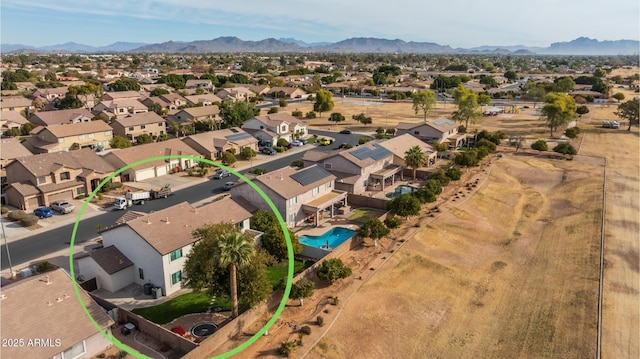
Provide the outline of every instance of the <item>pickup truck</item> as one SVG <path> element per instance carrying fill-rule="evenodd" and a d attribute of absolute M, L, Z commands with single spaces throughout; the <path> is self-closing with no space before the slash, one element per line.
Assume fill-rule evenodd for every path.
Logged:
<path fill-rule="evenodd" d="M 50 207 L 53 211 L 59 212 L 61 214 L 67 214 L 73 212 L 75 208 L 76 207 L 68 202 L 69 201 L 63 200 L 59 200 L 51 202 Z"/>

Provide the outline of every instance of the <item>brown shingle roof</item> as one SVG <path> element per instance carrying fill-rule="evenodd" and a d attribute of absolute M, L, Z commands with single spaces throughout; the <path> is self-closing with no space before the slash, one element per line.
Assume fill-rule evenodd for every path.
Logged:
<path fill-rule="evenodd" d="M 5 120 L 7 122 L 11 122 L 22 125 L 27 123 L 29 121 L 18 112 L 16 111 L 0 111 L 0 119 L 4 124 Z"/>
<path fill-rule="evenodd" d="M 81 150 L 33 155 L 18 158 L 10 166 L 15 165 L 17 161 L 22 164 L 27 170 L 37 177 L 48 175 L 53 171 L 56 166 L 62 165 L 69 168 L 76 169 L 92 169 L 101 173 L 111 173 L 117 169 L 90 149 L 81 149 Z"/>
<path fill-rule="evenodd" d="M 2 138 L 0 145 L 0 159 L 5 160 L 15 159 L 21 157 L 32 155 L 32 154 L 17 138 L 11 137 L 6 138 Z"/>
<path fill-rule="evenodd" d="M 25 340 L 25 346 L 2 347 L 2 356 L 8 358 L 31 358 L 35 357 L 50 358 L 78 343 L 98 333 L 97 329 L 86 315 L 75 294 L 71 278 L 62 268 L 39 275 L 27 278 L 2 288 L 3 299 L 1 299 L 2 311 L 3 337 L 21 338 Z M 106 329 L 114 323 L 98 304 L 94 302 L 84 290 L 78 288 L 83 303 L 91 316 L 100 328 Z M 53 338 L 61 340 L 61 346 L 52 345 L 35 347 L 28 346 L 26 342 L 29 338 Z"/>
<path fill-rule="evenodd" d="M 32 100 L 29 99 L 22 96 L 2 96 L 0 99 L 0 107 L 2 108 L 19 107 L 26 107 L 31 106 Z"/>
<path fill-rule="evenodd" d="M 153 157 L 172 155 L 186 155 L 199 157 L 203 157 L 180 139 L 176 139 L 140 145 L 123 149 L 113 150 L 104 157 L 115 157 L 125 164 L 129 164 Z M 132 167 L 136 170 L 164 165 L 165 161 L 163 160 L 156 160 L 144 163 L 134 167 Z"/>
<path fill-rule="evenodd" d="M 77 109 L 35 112 L 29 119 L 32 122 L 40 124 L 51 125 L 68 124 L 81 117 L 85 117 L 90 119 L 93 118 L 93 114 L 89 111 L 83 108 Z"/>
<path fill-rule="evenodd" d="M 435 151 L 432 146 L 409 134 L 405 134 L 380 142 L 379 144 L 399 157 L 404 158 L 407 151 L 411 148 L 415 146 L 419 147 L 426 153 L 431 153 Z"/>
<path fill-rule="evenodd" d="M 160 116 L 154 112 L 146 112 L 142 113 L 132 114 L 126 117 L 115 120 L 114 122 L 118 123 L 125 127 L 156 123 L 165 122 L 165 119 Z"/>
<path fill-rule="evenodd" d="M 195 95 L 187 96 L 185 97 L 190 103 L 195 104 L 203 102 L 222 102 L 222 99 L 214 94 L 203 94 L 201 95 Z"/>
<path fill-rule="evenodd" d="M 19 193 L 24 196 L 29 196 L 39 194 L 40 192 L 37 187 L 36 187 L 30 183 L 26 182 L 22 182 L 18 183 L 14 183 L 10 184 L 10 187 L 12 187 Z"/>
<path fill-rule="evenodd" d="M 183 111 L 184 111 L 193 117 L 212 116 L 219 115 L 220 111 L 217 105 L 213 105 L 211 106 L 205 106 L 188 108 L 184 108 Z"/>
<path fill-rule="evenodd" d="M 55 136 L 59 138 L 78 135 L 102 132 L 112 131 L 111 127 L 103 121 L 98 120 L 88 122 L 74 123 L 57 126 L 51 126 L 46 129 L 50 132 Z"/>
<path fill-rule="evenodd" d="M 138 234 L 163 256 L 167 254 L 194 242 L 192 231 L 208 223 L 226 223 L 230 222 L 237 223 L 251 217 L 250 213 L 230 198 L 227 197 L 221 200 L 196 208 L 186 202 L 127 221 L 125 224 Z"/>
<path fill-rule="evenodd" d="M 108 274 L 113 274 L 126 268 L 133 265 L 133 262 L 126 257 L 123 253 L 118 250 L 115 246 L 112 245 L 107 247 L 96 250 L 90 253 L 91 258 Z"/>
<path fill-rule="evenodd" d="M 247 133 L 248 137 L 242 138 L 243 139 L 230 140 L 229 137 L 234 138 L 234 135 L 245 133 L 242 129 L 236 127 L 232 129 L 225 129 L 214 131 L 209 131 L 189 136 L 187 137 L 200 145 L 209 151 L 214 152 L 217 146 L 219 148 L 229 143 L 239 146 L 247 146 L 251 144 L 258 143 L 257 139 Z"/>

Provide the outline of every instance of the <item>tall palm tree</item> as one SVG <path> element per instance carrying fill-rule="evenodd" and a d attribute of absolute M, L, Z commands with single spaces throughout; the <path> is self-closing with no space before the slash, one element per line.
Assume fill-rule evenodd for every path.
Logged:
<path fill-rule="evenodd" d="M 408 167 L 413 169 L 413 175 L 414 181 L 416 178 L 416 172 L 417 168 L 421 167 L 426 161 L 426 155 L 419 146 L 412 146 L 409 150 L 405 152 L 405 165 Z"/>
<path fill-rule="evenodd" d="M 238 230 L 225 233 L 218 241 L 216 247 L 214 260 L 221 266 L 229 268 L 230 276 L 230 293 L 232 305 L 232 318 L 238 317 L 238 307 L 237 284 L 236 276 L 237 268 L 248 264 L 255 250 L 253 244 L 249 241 L 245 235 Z"/>

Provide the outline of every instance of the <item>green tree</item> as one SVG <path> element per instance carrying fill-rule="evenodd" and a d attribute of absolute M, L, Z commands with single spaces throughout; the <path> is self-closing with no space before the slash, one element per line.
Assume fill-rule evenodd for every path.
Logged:
<path fill-rule="evenodd" d="M 132 146 L 132 144 L 130 140 L 124 137 L 120 136 L 114 136 L 110 141 L 110 147 L 113 148 L 127 148 Z"/>
<path fill-rule="evenodd" d="M 570 127 L 565 130 L 564 135 L 569 138 L 573 139 L 577 138 L 578 134 L 580 133 L 580 129 L 577 127 Z"/>
<path fill-rule="evenodd" d="M 139 144 L 144 144 L 153 143 L 154 141 L 152 137 L 148 134 L 141 134 L 136 137 L 136 142 Z"/>
<path fill-rule="evenodd" d="M 315 112 L 319 112 L 321 117 L 322 112 L 326 112 L 331 111 L 334 107 L 334 103 L 332 99 L 333 94 L 329 91 L 320 89 L 316 93 L 316 97 L 313 109 Z"/>
<path fill-rule="evenodd" d="M 478 103 L 481 105 L 489 105 L 493 102 L 492 101 L 491 97 L 483 93 L 478 95 Z"/>
<path fill-rule="evenodd" d="M 408 217 L 418 215 L 421 209 L 420 202 L 417 198 L 408 194 L 404 194 L 395 198 L 387 203 L 387 209 L 392 212 L 399 216 L 405 217 L 406 220 Z"/>
<path fill-rule="evenodd" d="M 533 101 L 533 107 L 535 108 L 537 102 L 539 102 L 543 100 L 546 94 L 546 91 L 543 85 L 544 84 L 537 84 L 533 82 L 529 82 L 525 88 L 526 88 L 526 94 L 528 99 Z"/>
<path fill-rule="evenodd" d="M 251 219 L 251 228 L 264 233 L 261 238 L 262 248 L 275 258 L 276 260 L 281 261 L 288 258 L 287 242 L 276 216 L 273 212 L 261 210 L 258 210 Z M 289 234 L 291 241 L 294 255 L 302 252 L 303 248 L 297 235 L 289 230 Z"/>
<path fill-rule="evenodd" d="M 427 114 L 435 107 L 436 103 L 435 93 L 433 91 L 425 90 L 419 92 L 415 92 L 411 95 L 413 102 L 413 108 L 416 115 L 422 110 L 423 115 L 423 119 L 426 124 Z"/>
<path fill-rule="evenodd" d="M 546 125 L 550 130 L 551 137 L 553 137 L 555 130 L 559 127 L 567 124 L 575 117 L 576 111 L 576 106 L 573 97 L 565 93 L 551 92 L 545 98 L 545 104 L 541 111 L 546 123 Z"/>
<path fill-rule="evenodd" d="M 374 242 L 374 246 L 378 246 L 378 241 L 390 233 L 390 229 L 386 227 L 384 223 L 377 218 L 370 218 L 358 229 L 357 234 L 364 238 L 371 238 Z"/>
<path fill-rule="evenodd" d="M 469 123 L 478 123 L 482 117 L 481 109 L 480 109 L 478 101 L 478 95 L 470 89 L 466 89 L 463 85 L 459 85 L 454 92 L 454 103 L 458 106 L 458 110 L 453 112 L 453 119 L 458 122 L 465 123 L 465 128 L 469 130 Z"/>
<path fill-rule="evenodd" d="M 329 121 L 339 123 L 337 122 L 341 122 L 345 121 L 345 117 L 340 113 L 334 112 L 333 114 L 332 112 L 329 118 Z"/>
<path fill-rule="evenodd" d="M 597 78 L 602 78 L 606 77 L 607 73 L 606 72 L 603 68 L 599 67 L 597 67 L 594 71 L 594 72 L 593 76 Z"/>
<path fill-rule="evenodd" d="M 612 98 L 616 99 L 618 102 L 619 103 L 623 100 L 625 99 L 625 95 L 622 93 L 619 92 L 612 95 Z"/>
<path fill-rule="evenodd" d="M 518 79 L 518 75 L 515 71 L 511 70 L 507 71 L 506 71 L 503 76 L 506 78 L 511 82 L 513 82 L 517 80 Z"/>
<path fill-rule="evenodd" d="M 272 107 L 268 110 L 267 114 L 273 114 L 278 113 L 278 107 Z"/>
<path fill-rule="evenodd" d="M 405 152 L 405 156 L 404 160 L 407 167 L 412 168 L 413 172 L 413 177 L 415 181 L 416 178 L 416 172 L 417 168 L 421 167 L 426 161 L 426 155 L 420 147 L 416 145 L 411 148 Z"/>
<path fill-rule="evenodd" d="M 113 91 L 140 91 L 140 86 L 138 82 L 134 79 L 124 78 L 120 78 L 110 85 L 110 89 Z"/>
<path fill-rule="evenodd" d="M 176 74 L 171 74 L 163 76 L 158 80 L 158 83 L 163 83 L 177 90 L 180 89 L 184 89 L 186 84 L 186 81 L 184 77 Z"/>
<path fill-rule="evenodd" d="M 342 260 L 338 258 L 332 258 L 322 262 L 317 270 L 317 275 L 319 279 L 332 283 L 340 279 L 343 279 L 348 277 L 352 274 L 352 270 L 342 262 Z"/>
<path fill-rule="evenodd" d="M 230 279 L 230 293 L 232 309 L 231 317 L 235 319 L 238 315 L 238 305 L 237 268 L 249 264 L 255 250 L 250 237 L 240 232 L 238 228 L 236 230 L 228 232 L 221 236 L 215 244 L 214 259 L 221 267 L 228 267 Z"/>
<path fill-rule="evenodd" d="M 241 126 L 244 122 L 260 114 L 260 110 L 252 103 L 245 101 L 239 101 L 231 103 L 225 100 L 220 107 L 220 114 L 226 127 L 228 128 Z"/>
<path fill-rule="evenodd" d="M 169 91 L 163 88 L 159 87 L 154 89 L 150 92 L 150 95 L 156 97 L 154 96 L 159 96 L 165 94 L 169 94 Z"/>
<path fill-rule="evenodd" d="M 250 147 L 243 147 L 240 152 L 240 156 L 241 156 L 245 159 L 249 159 L 257 156 L 257 154 L 255 150 L 254 150 Z"/>
<path fill-rule="evenodd" d="M 225 274 L 226 268 L 221 268 L 214 259 L 218 240 L 227 233 L 237 230 L 234 224 L 228 223 L 220 223 L 218 224 L 208 224 L 198 228 L 192 232 L 192 236 L 196 241 L 191 251 L 188 255 L 184 266 L 184 270 L 186 274 L 185 284 L 196 291 L 207 289 L 213 293 L 219 289 L 217 284 L 226 282 Z"/>
<path fill-rule="evenodd" d="M 570 144 L 567 142 L 562 142 L 553 148 L 553 151 L 565 155 L 570 155 L 572 156 L 577 154 L 577 150 Z"/>
<path fill-rule="evenodd" d="M 233 165 L 237 160 L 234 154 L 230 152 L 225 152 L 221 155 L 220 159 L 222 163 L 223 164 L 229 166 Z"/>
<path fill-rule="evenodd" d="M 31 131 L 37 127 L 37 125 L 31 122 L 26 122 L 28 123 L 23 124 L 20 129 L 20 134 L 24 136 L 25 136 L 29 135 Z"/>
<path fill-rule="evenodd" d="M 306 278 L 302 278 L 292 285 L 289 297 L 292 299 L 298 299 L 300 302 L 300 306 L 303 306 L 303 299 L 309 297 L 313 295 L 314 287 L 315 287 L 314 282 Z"/>
<path fill-rule="evenodd" d="M 531 144 L 531 148 L 540 152 L 549 150 L 548 149 L 548 146 L 545 140 L 541 139 Z"/>
<path fill-rule="evenodd" d="M 286 108 L 288 106 L 288 102 L 284 99 L 279 99 L 279 106 L 282 108 Z"/>
<path fill-rule="evenodd" d="M 247 264 L 237 268 L 237 282 L 238 298 L 240 307 L 244 307 L 249 308 L 259 303 L 267 298 L 273 290 L 267 274 L 269 265 L 272 260 L 268 254 L 262 251 L 256 251 Z"/>
<path fill-rule="evenodd" d="M 566 76 L 562 77 L 559 77 L 554 80 L 555 87 L 555 91 L 559 92 L 563 92 L 565 93 L 570 91 L 574 89 L 576 84 L 572 77 Z"/>
<path fill-rule="evenodd" d="M 20 129 L 16 127 L 12 128 L 11 128 L 3 132 L 3 135 L 9 137 L 16 137 L 20 135 Z"/>
<path fill-rule="evenodd" d="M 631 126 L 634 125 L 638 126 L 639 124 L 640 101 L 636 97 L 635 99 L 627 101 L 618 105 L 618 110 L 614 113 L 619 117 L 624 120 L 628 120 L 629 122 L 628 131 L 631 131 Z"/>
<path fill-rule="evenodd" d="M 579 117 L 582 117 L 582 115 L 589 113 L 589 109 L 587 106 L 583 105 L 582 106 L 578 106 L 576 109 L 576 113 L 577 113 Z"/>
<path fill-rule="evenodd" d="M 367 124 L 371 124 L 372 122 L 372 118 L 367 116 L 363 113 L 361 113 L 357 115 L 352 115 L 352 119 L 366 126 Z"/>

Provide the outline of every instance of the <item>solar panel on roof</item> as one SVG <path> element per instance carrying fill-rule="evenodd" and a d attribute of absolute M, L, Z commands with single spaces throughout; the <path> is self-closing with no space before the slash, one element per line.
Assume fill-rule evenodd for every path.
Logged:
<path fill-rule="evenodd" d="M 375 160 L 379 160 L 391 155 L 393 154 L 390 151 L 383 147 L 378 144 L 373 144 L 373 148 L 369 147 L 361 147 L 354 150 L 350 152 L 352 155 L 360 160 L 364 160 L 368 158 L 371 158 Z"/>
<path fill-rule="evenodd" d="M 310 167 L 306 169 L 301 170 L 289 176 L 292 178 L 292 179 L 304 186 L 311 184 L 329 176 L 330 176 L 330 173 L 320 167 L 314 166 L 315 167 Z"/>
<path fill-rule="evenodd" d="M 252 137 L 250 134 L 246 133 L 236 133 L 238 134 L 234 134 L 226 136 L 224 137 L 231 141 L 235 141 L 244 139 Z"/>
<path fill-rule="evenodd" d="M 448 124 L 452 123 L 449 119 L 445 118 L 440 118 L 434 121 L 434 123 L 438 125 Z"/>

